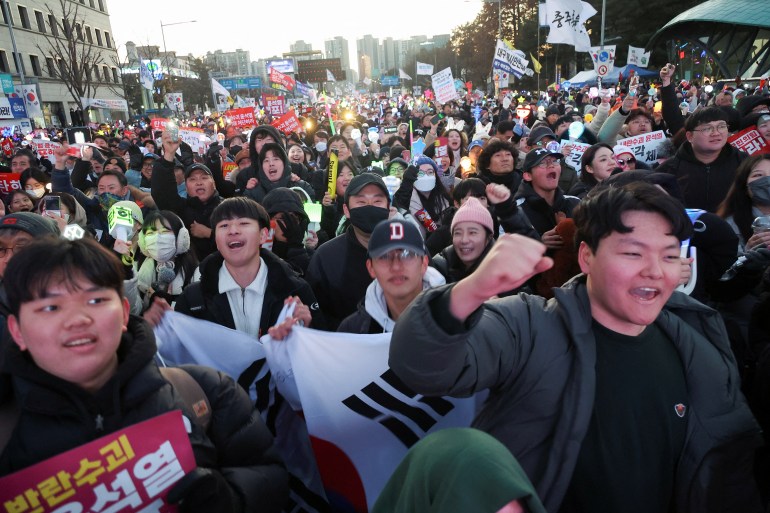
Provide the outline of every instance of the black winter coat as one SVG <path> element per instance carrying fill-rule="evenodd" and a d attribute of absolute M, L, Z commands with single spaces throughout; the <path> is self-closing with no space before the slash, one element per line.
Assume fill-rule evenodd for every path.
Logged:
<path fill-rule="evenodd" d="M 12 376 L 12 387 L 20 412 L 16 427 L 0 459 L 0 475 L 6 475 L 64 452 L 131 425 L 179 408 L 191 420 L 196 416 L 169 383 L 165 381 L 153 359 L 156 351 L 154 335 L 148 324 L 138 317 L 132 317 L 118 349 L 119 363 L 115 376 L 98 392 L 91 394 L 72 384 L 41 370 L 26 352 L 21 352 L 14 344 L 7 347 L 3 371 Z M 271 434 L 254 409 L 248 396 L 231 378 L 210 368 L 198 366 L 184 366 L 185 370 L 201 385 L 212 407 L 212 421 L 206 433 L 194 421 L 189 435 L 197 466 L 216 469 L 222 473 L 230 486 L 240 496 L 246 512 L 280 512 L 288 497 L 288 475 L 274 446 Z M 4 390 L 0 397 L 8 397 L 8 390 Z M 0 386 L 8 386 L 4 380 Z"/>
<path fill-rule="evenodd" d="M 748 157 L 747 153 L 738 150 L 729 144 L 724 146 L 717 160 L 707 165 L 698 161 L 693 152 L 691 143 L 685 142 L 679 149 L 674 157 L 667 160 L 656 169 L 657 172 L 664 172 L 672 174 L 677 178 L 685 207 L 702 209 L 714 213 L 727 194 L 734 180 L 736 170 L 739 164 Z"/>
<path fill-rule="evenodd" d="M 553 205 L 549 205 L 546 200 L 537 194 L 529 182 L 523 181 L 520 186 L 515 196 L 518 205 L 525 214 L 534 228 L 540 236 L 556 227 L 556 213 L 559 212 L 566 214 L 567 218 L 571 218 L 574 207 L 579 203 L 579 199 L 575 197 L 566 195 L 559 189 L 557 189 Z"/>
<path fill-rule="evenodd" d="M 299 296 L 303 303 L 310 307 L 313 319 L 312 328 L 323 329 L 325 322 L 318 308 L 315 296 L 309 285 L 292 270 L 288 264 L 269 251 L 262 249 L 260 255 L 267 267 L 267 282 L 260 320 L 260 335 L 267 333 L 268 328 L 276 323 L 285 299 L 290 296 Z M 185 288 L 175 304 L 175 311 L 230 328 L 235 329 L 234 319 L 226 293 L 220 293 L 218 288 L 219 270 L 225 261 L 219 252 L 214 252 L 200 264 L 201 280 Z M 203 305 L 197 300 L 202 297 Z"/>

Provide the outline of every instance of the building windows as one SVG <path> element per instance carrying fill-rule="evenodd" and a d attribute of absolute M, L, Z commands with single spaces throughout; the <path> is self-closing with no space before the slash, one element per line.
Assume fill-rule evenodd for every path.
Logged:
<path fill-rule="evenodd" d="M 35 11 L 35 16 L 38 32 L 45 34 L 46 32 L 45 23 L 45 19 L 42 12 L 40 11 Z"/>
<path fill-rule="evenodd" d="M 95 4 L 94 0 L 89 0 L 89 4 L 91 8 L 95 8 Z"/>
<path fill-rule="evenodd" d="M 120 80 L 119 77 L 117 68 L 112 67 L 111 70 L 114 84 L 115 83 L 119 83 Z"/>
<path fill-rule="evenodd" d="M 77 22 L 75 26 L 77 37 L 80 41 L 83 41 L 83 33 L 82 26 L 78 23 Z"/>
<path fill-rule="evenodd" d="M 23 28 L 28 29 L 31 27 L 29 18 L 28 13 L 26 7 L 22 6 L 18 6 L 19 15 L 21 23 Z"/>
<path fill-rule="evenodd" d="M 93 44 L 93 39 L 92 34 L 91 27 L 86 26 L 85 30 L 86 38 L 89 44 Z"/>
<path fill-rule="evenodd" d="M 54 79 L 57 75 L 56 72 L 55 63 L 54 59 L 51 57 L 46 57 L 46 62 L 47 72 L 50 77 L 54 77 Z"/>
<path fill-rule="evenodd" d="M 9 66 L 9 64 L 6 51 L 4 50 L 0 50 L 0 71 L 6 73 L 10 71 Z"/>
<path fill-rule="evenodd" d="M 103 0 L 98 0 L 99 10 L 103 12 L 105 11 L 104 6 Z"/>
<path fill-rule="evenodd" d="M 48 24 L 52 35 L 56 36 L 57 38 L 59 35 L 58 24 L 56 19 L 52 14 L 48 14 Z"/>
<path fill-rule="evenodd" d="M 95 32 L 97 44 L 98 46 L 102 46 L 103 44 L 102 37 L 100 29 L 95 29 Z"/>
<path fill-rule="evenodd" d="M 108 48 L 112 48 L 111 41 L 109 33 L 105 31 L 104 34 L 105 42 L 105 46 Z"/>
<path fill-rule="evenodd" d="M 102 68 L 104 80 L 106 82 L 110 82 L 111 77 L 110 72 L 108 66 L 103 66 L 103 70 Z"/>
<path fill-rule="evenodd" d="M 39 58 L 35 55 L 30 55 L 30 60 L 32 71 L 32 75 L 35 76 L 42 76 Z"/>

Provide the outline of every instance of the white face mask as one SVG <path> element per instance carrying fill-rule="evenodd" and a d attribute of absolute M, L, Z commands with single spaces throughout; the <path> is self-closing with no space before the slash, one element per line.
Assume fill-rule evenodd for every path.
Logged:
<path fill-rule="evenodd" d="M 430 176 L 422 176 L 417 178 L 414 184 L 415 189 L 421 192 L 429 192 L 433 190 L 436 183 L 436 178 L 434 174 Z"/>
<path fill-rule="evenodd" d="M 141 248 L 143 253 L 157 262 L 166 262 L 172 260 L 176 253 L 176 236 L 172 233 L 154 233 L 145 235 L 144 240 L 144 248 Z"/>
<path fill-rule="evenodd" d="M 315 149 L 320 153 L 322 153 L 326 151 L 327 149 L 327 143 L 325 142 L 318 142 L 317 144 L 316 142 Z"/>
<path fill-rule="evenodd" d="M 25 189 L 25 193 L 26 192 L 35 198 L 38 199 L 42 198 L 45 195 L 46 191 L 44 187 L 41 188 L 31 189 Z"/>

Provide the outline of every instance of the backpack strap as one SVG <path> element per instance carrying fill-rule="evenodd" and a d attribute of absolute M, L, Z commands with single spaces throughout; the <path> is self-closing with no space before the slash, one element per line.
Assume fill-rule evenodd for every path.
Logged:
<path fill-rule="evenodd" d="M 161 374 L 164 378 L 179 394 L 182 398 L 184 402 L 193 412 L 196 418 L 192 420 L 200 426 L 207 432 L 211 421 L 212 410 L 208 399 L 204 391 L 198 382 L 187 372 L 184 369 L 176 367 L 159 367 Z"/>
<path fill-rule="evenodd" d="M 12 398 L 10 401 L 0 406 L 0 454 L 2 454 L 10 439 L 19 419 L 20 414 L 20 410 L 15 398 Z"/>

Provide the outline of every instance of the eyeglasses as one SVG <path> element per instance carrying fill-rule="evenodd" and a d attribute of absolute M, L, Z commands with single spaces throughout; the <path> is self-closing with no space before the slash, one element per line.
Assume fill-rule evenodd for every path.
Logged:
<path fill-rule="evenodd" d="M 691 130 L 697 132 L 702 132 L 709 135 L 713 134 L 717 132 L 724 133 L 728 133 L 728 124 L 723 123 L 716 125 L 705 125 L 700 128 Z"/>
<path fill-rule="evenodd" d="M 402 250 L 394 250 L 374 258 L 373 259 L 379 262 L 383 263 L 387 263 L 392 265 L 395 260 L 397 260 L 402 263 L 411 262 L 420 257 L 421 255 L 411 250 L 404 249 Z"/>
<path fill-rule="evenodd" d="M 556 167 L 560 165 L 561 159 L 556 159 L 546 158 L 536 165 L 535 167 Z"/>
<path fill-rule="evenodd" d="M 628 157 L 630 158 L 622 159 L 615 159 L 616 162 L 618 166 L 623 166 L 627 164 L 632 164 L 636 163 L 636 159 L 633 157 Z"/>
<path fill-rule="evenodd" d="M 27 244 L 28 243 L 21 243 L 11 247 L 0 247 L 0 258 L 4 258 L 8 255 L 9 251 L 12 256 L 18 250 L 20 250 L 24 248 Z"/>
<path fill-rule="evenodd" d="M 419 170 L 417 176 L 420 177 L 430 176 L 434 176 L 435 174 L 433 170 Z"/>

